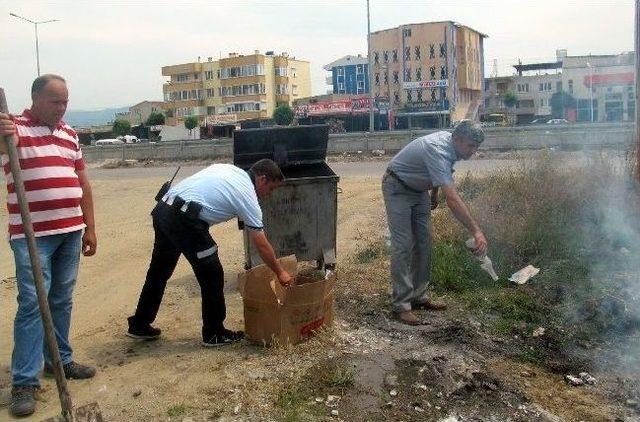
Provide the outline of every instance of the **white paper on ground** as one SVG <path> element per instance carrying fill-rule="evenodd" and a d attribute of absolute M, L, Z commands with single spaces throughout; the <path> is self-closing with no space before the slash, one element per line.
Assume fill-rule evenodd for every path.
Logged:
<path fill-rule="evenodd" d="M 524 284 L 530 279 L 540 272 L 540 270 L 532 265 L 529 265 L 524 268 L 513 274 L 509 279 L 511 281 L 517 284 Z"/>

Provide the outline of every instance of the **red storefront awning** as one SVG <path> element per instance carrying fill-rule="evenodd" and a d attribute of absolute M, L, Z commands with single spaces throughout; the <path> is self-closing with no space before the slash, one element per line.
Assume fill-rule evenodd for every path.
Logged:
<path fill-rule="evenodd" d="M 634 83 L 634 72 L 627 72 L 625 73 L 600 74 L 588 75 L 584 76 L 584 86 L 591 87 L 591 82 L 596 85 L 623 85 L 630 84 Z"/>

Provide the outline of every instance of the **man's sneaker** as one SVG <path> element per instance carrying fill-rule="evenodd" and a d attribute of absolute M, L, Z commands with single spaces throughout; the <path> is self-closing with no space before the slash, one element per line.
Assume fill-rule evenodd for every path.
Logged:
<path fill-rule="evenodd" d="M 64 372 L 67 379 L 86 379 L 94 377 L 96 373 L 96 369 L 88 366 L 82 365 L 72 361 L 70 363 L 63 365 Z M 53 370 L 52 366 L 45 362 L 44 369 L 44 376 L 53 376 Z"/>
<path fill-rule="evenodd" d="M 127 336 L 135 339 L 154 340 L 159 338 L 161 334 L 161 330 L 150 325 L 143 326 L 145 327 L 130 326 L 126 334 Z"/>
<path fill-rule="evenodd" d="M 13 386 L 11 394 L 10 413 L 16 417 L 22 417 L 30 415 L 34 413 L 36 405 L 35 392 L 39 387 L 34 386 Z"/>
<path fill-rule="evenodd" d="M 205 347 L 217 347 L 229 344 L 240 341 L 244 338 L 244 331 L 233 331 L 224 329 L 221 333 L 216 334 L 205 340 L 201 343 Z"/>

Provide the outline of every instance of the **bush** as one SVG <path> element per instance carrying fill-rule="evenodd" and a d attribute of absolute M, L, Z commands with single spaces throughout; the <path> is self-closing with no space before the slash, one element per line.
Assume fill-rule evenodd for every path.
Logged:
<path fill-rule="evenodd" d="M 276 107 L 273 114 L 273 118 L 277 125 L 288 126 L 293 122 L 294 116 L 294 112 L 288 104 L 281 104 Z"/>
<path fill-rule="evenodd" d="M 130 133 L 131 129 L 131 125 L 127 120 L 120 119 L 116 120 L 115 120 L 112 127 L 112 131 L 115 136 L 122 136 L 127 135 Z"/>

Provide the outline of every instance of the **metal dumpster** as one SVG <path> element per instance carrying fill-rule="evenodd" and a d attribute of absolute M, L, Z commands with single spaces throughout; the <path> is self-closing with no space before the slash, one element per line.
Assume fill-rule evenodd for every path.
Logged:
<path fill-rule="evenodd" d="M 278 163 L 284 174 L 285 179 L 281 186 L 268 197 L 261 200 L 265 232 L 278 257 L 296 254 L 298 261 L 316 261 L 318 268 L 334 268 L 336 263 L 337 195 L 337 183 L 339 178 L 325 162 L 328 139 L 328 125 L 311 125 L 309 126 L 279 127 L 239 130 L 234 132 L 234 165 L 248 170 L 258 159 L 269 158 Z M 244 232 L 245 268 L 250 268 L 263 263 L 256 250 L 249 240 L 247 230 L 240 221 L 239 226 Z"/>

